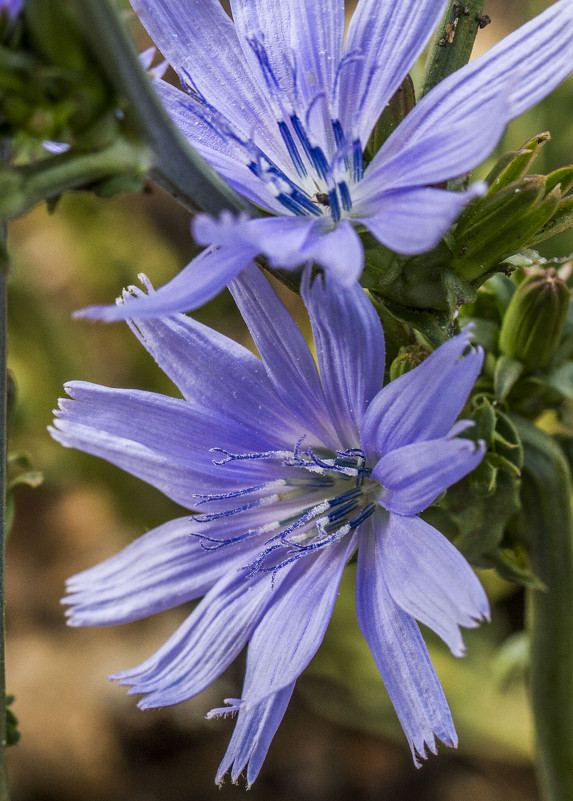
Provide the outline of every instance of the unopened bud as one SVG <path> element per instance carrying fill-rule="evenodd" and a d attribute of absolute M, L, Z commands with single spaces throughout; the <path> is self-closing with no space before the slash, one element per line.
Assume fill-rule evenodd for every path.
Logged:
<path fill-rule="evenodd" d="M 499 346 L 502 353 L 520 361 L 529 371 L 547 367 L 553 358 L 559 346 L 563 333 L 570 297 L 569 288 L 553 268 L 542 273 L 538 273 L 528 276 L 520 285 L 513 296 L 504 318 L 499 339 Z"/>
<path fill-rule="evenodd" d="M 430 349 L 425 346 L 418 344 L 412 344 L 414 345 L 402 346 L 390 367 L 390 379 L 391 381 L 412 370 L 424 361 L 431 353 Z"/>

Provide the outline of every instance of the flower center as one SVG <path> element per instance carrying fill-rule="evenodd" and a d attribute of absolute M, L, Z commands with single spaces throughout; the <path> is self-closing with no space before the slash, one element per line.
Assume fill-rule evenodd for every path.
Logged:
<path fill-rule="evenodd" d="M 227 465 L 234 462 L 267 462 L 273 477 L 265 483 L 225 493 L 199 496 L 198 505 L 209 504 L 214 510 L 204 514 L 195 515 L 194 522 L 209 524 L 215 523 L 215 532 L 193 532 L 209 550 L 256 538 L 260 539 L 261 549 L 256 559 L 249 564 L 250 575 L 260 572 L 275 572 L 296 560 L 338 541 L 354 530 L 372 514 L 376 507 L 375 499 L 380 490 L 378 483 L 371 479 L 371 470 L 366 465 L 364 452 L 359 449 L 340 450 L 334 455 L 317 455 L 311 447 L 303 448 L 303 437 L 292 451 L 274 451 L 236 454 L 220 448 L 212 448 L 223 457 L 212 461 L 217 465 Z M 227 518 L 234 518 L 238 515 L 244 519 L 245 528 L 234 525 L 230 527 L 233 533 L 227 538 L 216 522 Z M 248 518 L 256 509 L 273 506 L 264 516 L 264 521 L 260 526 L 250 527 Z M 238 497 L 247 502 L 236 506 Z M 276 478 L 278 467 L 283 475 Z"/>

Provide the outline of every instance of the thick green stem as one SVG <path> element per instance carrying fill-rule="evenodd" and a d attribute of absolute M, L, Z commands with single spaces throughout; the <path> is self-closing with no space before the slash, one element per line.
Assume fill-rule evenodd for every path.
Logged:
<path fill-rule="evenodd" d="M 533 573 L 545 584 L 547 590 L 528 590 L 528 625 L 530 633 L 530 682 L 536 741 L 536 755 L 540 786 L 545 801 L 571 801 L 573 797 L 573 520 L 571 508 L 571 474 L 566 460 L 560 448 L 551 437 L 530 423 L 516 419 L 524 448 L 523 490 L 522 495 L 524 532 L 527 537 Z"/>
<path fill-rule="evenodd" d="M 421 98 L 442 80 L 469 61 L 476 36 L 481 26 L 485 24 L 483 11 L 487 0 L 467 0 L 460 2 L 450 2 L 449 6 L 436 30 L 430 45 L 420 94 Z"/>
<path fill-rule="evenodd" d="M 155 155 L 151 176 L 190 210 L 202 209 L 214 215 L 225 209 L 236 211 L 247 210 L 252 214 L 258 213 L 226 184 L 198 153 L 190 146 L 171 120 L 154 90 L 150 78 L 142 68 L 132 43 L 109 0 L 72 0 L 95 58 L 118 93 L 128 101 L 127 115 L 132 119 L 139 134 Z"/>
<path fill-rule="evenodd" d="M 6 733 L 6 695 L 5 672 L 5 550 L 6 528 L 6 496 L 7 478 L 6 474 L 7 452 L 7 286 L 6 228 L 4 224 L 1 229 L 0 256 L 0 801 L 9 801 L 9 792 L 6 761 L 7 738 Z M 6 160 L 8 149 L 0 144 L 0 164 Z"/>

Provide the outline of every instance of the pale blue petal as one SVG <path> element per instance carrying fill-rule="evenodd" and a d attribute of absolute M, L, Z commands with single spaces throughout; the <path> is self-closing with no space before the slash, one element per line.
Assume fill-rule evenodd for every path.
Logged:
<path fill-rule="evenodd" d="M 211 109 L 200 103 L 184 92 L 161 80 L 155 80 L 154 85 L 162 101 L 176 125 L 195 148 L 230 185 L 253 203 L 280 215 L 285 209 L 270 191 L 267 184 L 257 177 L 248 166 L 252 161 L 252 154 L 238 138 L 228 134 L 229 124 Z"/>
<path fill-rule="evenodd" d="M 293 75 L 292 54 L 290 44 L 291 2 L 270 3 L 266 0 L 231 0 L 231 8 L 235 25 L 243 51 L 244 58 L 250 65 L 252 73 L 257 75 L 260 83 L 263 87 L 266 80 L 252 45 L 253 40 L 257 40 L 265 49 L 272 75 L 280 92 L 285 94 L 288 101 L 293 99 Z"/>
<path fill-rule="evenodd" d="M 471 342 L 471 327 L 467 326 L 462 333 L 443 344 L 420 365 L 387 385 L 371 403 L 364 418 L 361 430 L 362 446 L 371 459 L 379 457 L 395 449 L 414 442 L 440 438 L 446 436 L 460 413 L 481 370 L 484 354 L 480 348 L 471 350 L 463 357 Z"/>
<path fill-rule="evenodd" d="M 213 526 L 201 526 L 188 516 L 169 522 L 150 531 L 107 560 L 70 578 L 66 583 L 68 594 L 62 602 L 71 607 L 67 612 L 69 626 L 108 626 L 140 619 L 204 595 L 222 575 L 229 574 L 249 561 L 248 549 L 252 549 L 252 543 L 238 543 L 232 548 L 220 548 L 215 552 L 204 547 L 204 539 L 193 536 L 194 532 L 213 536 Z M 245 528 L 245 520 L 227 523 L 227 537 L 239 533 Z"/>
<path fill-rule="evenodd" d="M 485 454 L 485 444 L 481 442 L 477 444 L 467 439 L 445 439 L 440 439 L 414 443 L 395 450 L 382 457 L 373 469 L 372 476 L 384 487 L 378 497 L 378 501 L 384 508 L 401 515 L 414 515 L 424 510 L 445 490 L 476 468 Z"/>
<path fill-rule="evenodd" d="M 91 306 L 75 312 L 74 316 L 102 320 L 108 322 L 130 319 L 152 318 L 198 308 L 219 293 L 251 260 L 257 253 L 256 249 L 247 246 L 241 247 L 239 242 L 235 248 L 230 246 L 204 250 L 170 281 L 152 294 L 139 296 L 135 302 L 128 304 L 121 303 L 114 306 Z"/>
<path fill-rule="evenodd" d="M 335 282 L 318 277 L 309 285 L 310 274 L 308 270 L 302 285 L 302 294 L 310 316 L 322 383 L 324 387 L 326 403 L 341 444 L 348 448 L 355 448 L 360 446 L 359 430 L 366 408 L 382 387 L 384 372 L 384 336 L 379 318 L 372 304 L 361 287 L 357 283 L 343 291 Z"/>
<path fill-rule="evenodd" d="M 379 196 L 366 197 L 357 203 L 356 208 L 357 221 L 361 221 L 378 241 L 396 252 L 407 255 L 424 252 L 433 248 L 437 245 L 470 200 L 484 193 L 485 187 L 478 183 L 465 192 L 455 192 L 432 188 L 418 188 L 396 189 L 382 192 Z"/>
<path fill-rule="evenodd" d="M 244 58 L 234 25 L 218 0 L 131 0 L 133 7 L 162 53 L 183 80 L 192 85 L 198 95 L 205 98 L 209 104 L 224 114 L 244 138 L 251 138 L 255 131 L 269 154 L 280 154 L 282 143 L 264 95 L 249 70 Z"/>
<path fill-rule="evenodd" d="M 337 69 L 342 53 L 345 19 L 344 0 L 315 0 L 309 3 L 305 0 L 289 0 L 291 11 L 291 43 L 294 53 L 299 85 L 303 83 L 307 100 L 312 101 L 318 92 L 325 92 L 329 100 L 333 90 Z"/>
<path fill-rule="evenodd" d="M 474 627 L 489 617 L 489 604 L 484 591 L 474 572 L 459 551 L 438 531 L 418 517 L 407 517 L 391 514 L 379 538 L 378 546 L 388 590 L 394 601 L 400 608 L 434 630 L 448 645 L 455 656 L 464 656 L 464 646 L 459 627 Z"/>
<path fill-rule="evenodd" d="M 181 702 L 199 693 L 220 675 L 245 646 L 272 595 L 270 575 L 260 575 L 251 579 L 245 578 L 245 571 L 231 570 L 215 584 L 187 619 L 155 654 L 136 668 L 120 672 L 110 677 L 130 686 L 129 694 L 146 694 L 137 705 L 143 709 L 155 708 Z"/>
<path fill-rule="evenodd" d="M 387 0 L 360 0 L 350 22 L 345 45 L 345 54 L 355 53 L 357 57 L 349 60 L 340 75 L 339 115 L 344 128 L 360 138 L 361 142 L 365 145 L 373 128 L 384 108 L 418 58 L 439 21 L 447 4 L 446 0 L 402 0 L 398 3 Z"/>
<path fill-rule="evenodd" d="M 231 284 L 230 289 L 260 353 L 268 375 L 278 396 L 300 423 L 299 436 L 316 434 L 326 445 L 336 443 L 336 437 L 325 410 L 326 401 L 315 363 L 303 335 L 267 280 L 255 266 L 243 272 L 241 276 Z M 296 444 L 296 440 L 291 443 L 291 448 Z"/>
<path fill-rule="evenodd" d="M 279 571 L 278 575 L 287 570 L 289 575 L 283 578 L 252 637 L 249 645 L 242 703 L 249 710 L 266 698 L 293 683 L 310 661 L 322 641 L 332 613 L 344 567 L 356 546 L 356 535 L 348 535 L 339 543 L 333 543 L 316 553 L 307 555 Z"/>
<path fill-rule="evenodd" d="M 266 436 L 239 425 L 219 412 L 207 409 L 199 411 L 184 401 L 134 390 L 118 390 L 74 381 L 65 387 L 73 400 L 62 400 L 52 432 L 53 437 L 67 447 L 74 447 L 105 459 L 164 492 L 169 497 L 188 508 L 196 507 L 196 493 L 212 492 L 213 484 L 222 492 L 271 480 L 285 475 L 280 463 L 263 460 L 250 460 L 221 465 L 213 464 L 212 448 L 224 448 L 234 453 L 247 453 L 275 450 L 280 432 L 273 442 Z"/>
<path fill-rule="evenodd" d="M 435 736 L 450 746 L 457 746 L 457 737 L 447 702 L 414 618 L 397 607 L 388 591 L 384 577 L 386 567 L 379 544 L 383 533 L 385 517 L 381 512 L 363 525 L 359 549 L 356 582 L 356 597 L 358 621 L 362 632 L 367 641 L 410 746 L 415 764 L 419 766 L 419 757 L 426 758 L 426 748 L 436 754 Z"/>
<path fill-rule="evenodd" d="M 341 220 L 333 230 L 322 232 L 315 226 L 316 233 L 309 238 L 301 255 L 304 256 L 304 262 L 311 261 L 322 266 L 325 270 L 329 280 L 335 280 L 339 286 L 337 291 L 344 292 L 357 281 L 363 271 L 364 261 L 364 251 L 360 238 L 348 220 Z"/>
<path fill-rule="evenodd" d="M 294 682 L 247 711 L 245 708 L 240 708 L 234 731 L 227 750 L 217 772 L 215 782 L 222 785 L 226 773 L 230 770 L 232 780 L 235 784 L 246 767 L 246 776 L 248 789 L 257 777 L 273 737 L 284 715 L 294 688 Z"/>
<path fill-rule="evenodd" d="M 561 0 L 494 46 L 484 55 L 453 73 L 442 81 L 417 104 L 388 141 L 378 156 L 381 161 L 414 141 L 420 151 L 430 146 L 440 168 L 423 174 L 435 176 L 430 180 L 442 180 L 468 171 L 477 165 L 494 147 L 504 126 L 511 120 L 536 104 L 573 71 L 573 5 L 570 0 Z M 415 155 L 410 181 L 415 176 L 420 155 Z M 473 145 L 468 134 L 476 136 Z M 452 166 L 447 167 L 448 153 Z M 466 135 L 460 132 L 467 126 Z"/>
<path fill-rule="evenodd" d="M 138 320 L 129 325 L 163 371 L 177 386 L 187 401 L 201 412 L 203 408 L 219 410 L 240 426 L 246 425 L 254 431 L 263 430 L 290 449 L 300 436 L 300 426 L 296 412 L 292 413 L 283 403 L 267 377 L 264 366 L 254 354 L 238 343 L 187 316 L 179 315 L 151 320 Z M 127 303 L 134 302 L 128 298 Z"/>
<path fill-rule="evenodd" d="M 465 117 L 454 122 L 447 118 L 447 136 L 444 131 L 446 126 L 437 124 L 425 130 L 425 134 L 421 136 L 417 127 L 409 122 L 409 117 L 384 144 L 366 170 L 363 182 L 358 186 L 355 195 L 358 206 L 363 198 L 375 197 L 382 186 L 386 192 L 401 187 L 419 187 L 424 185 L 441 183 L 467 172 L 489 155 L 501 138 L 507 123 L 505 112 L 509 99 L 509 88 L 512 79 L 508 77 L 508 85 L 501 85 L 499 94 L 489 98 L 476 108 L 472 108 Z"/>

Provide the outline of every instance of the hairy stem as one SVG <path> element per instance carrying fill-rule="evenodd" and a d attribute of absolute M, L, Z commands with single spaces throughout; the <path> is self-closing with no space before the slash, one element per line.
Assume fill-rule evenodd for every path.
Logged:
<path fill-rule="evenodd" d="M 482 14 L 487 0 L 462 0 L 462 2 L 450 2 L 446 11 L 435 32 L 430 44 L 420 95 L 422 97 L 447 76 L 469 62 L 475 39 L 479 30 L 486 22 Z"/>

